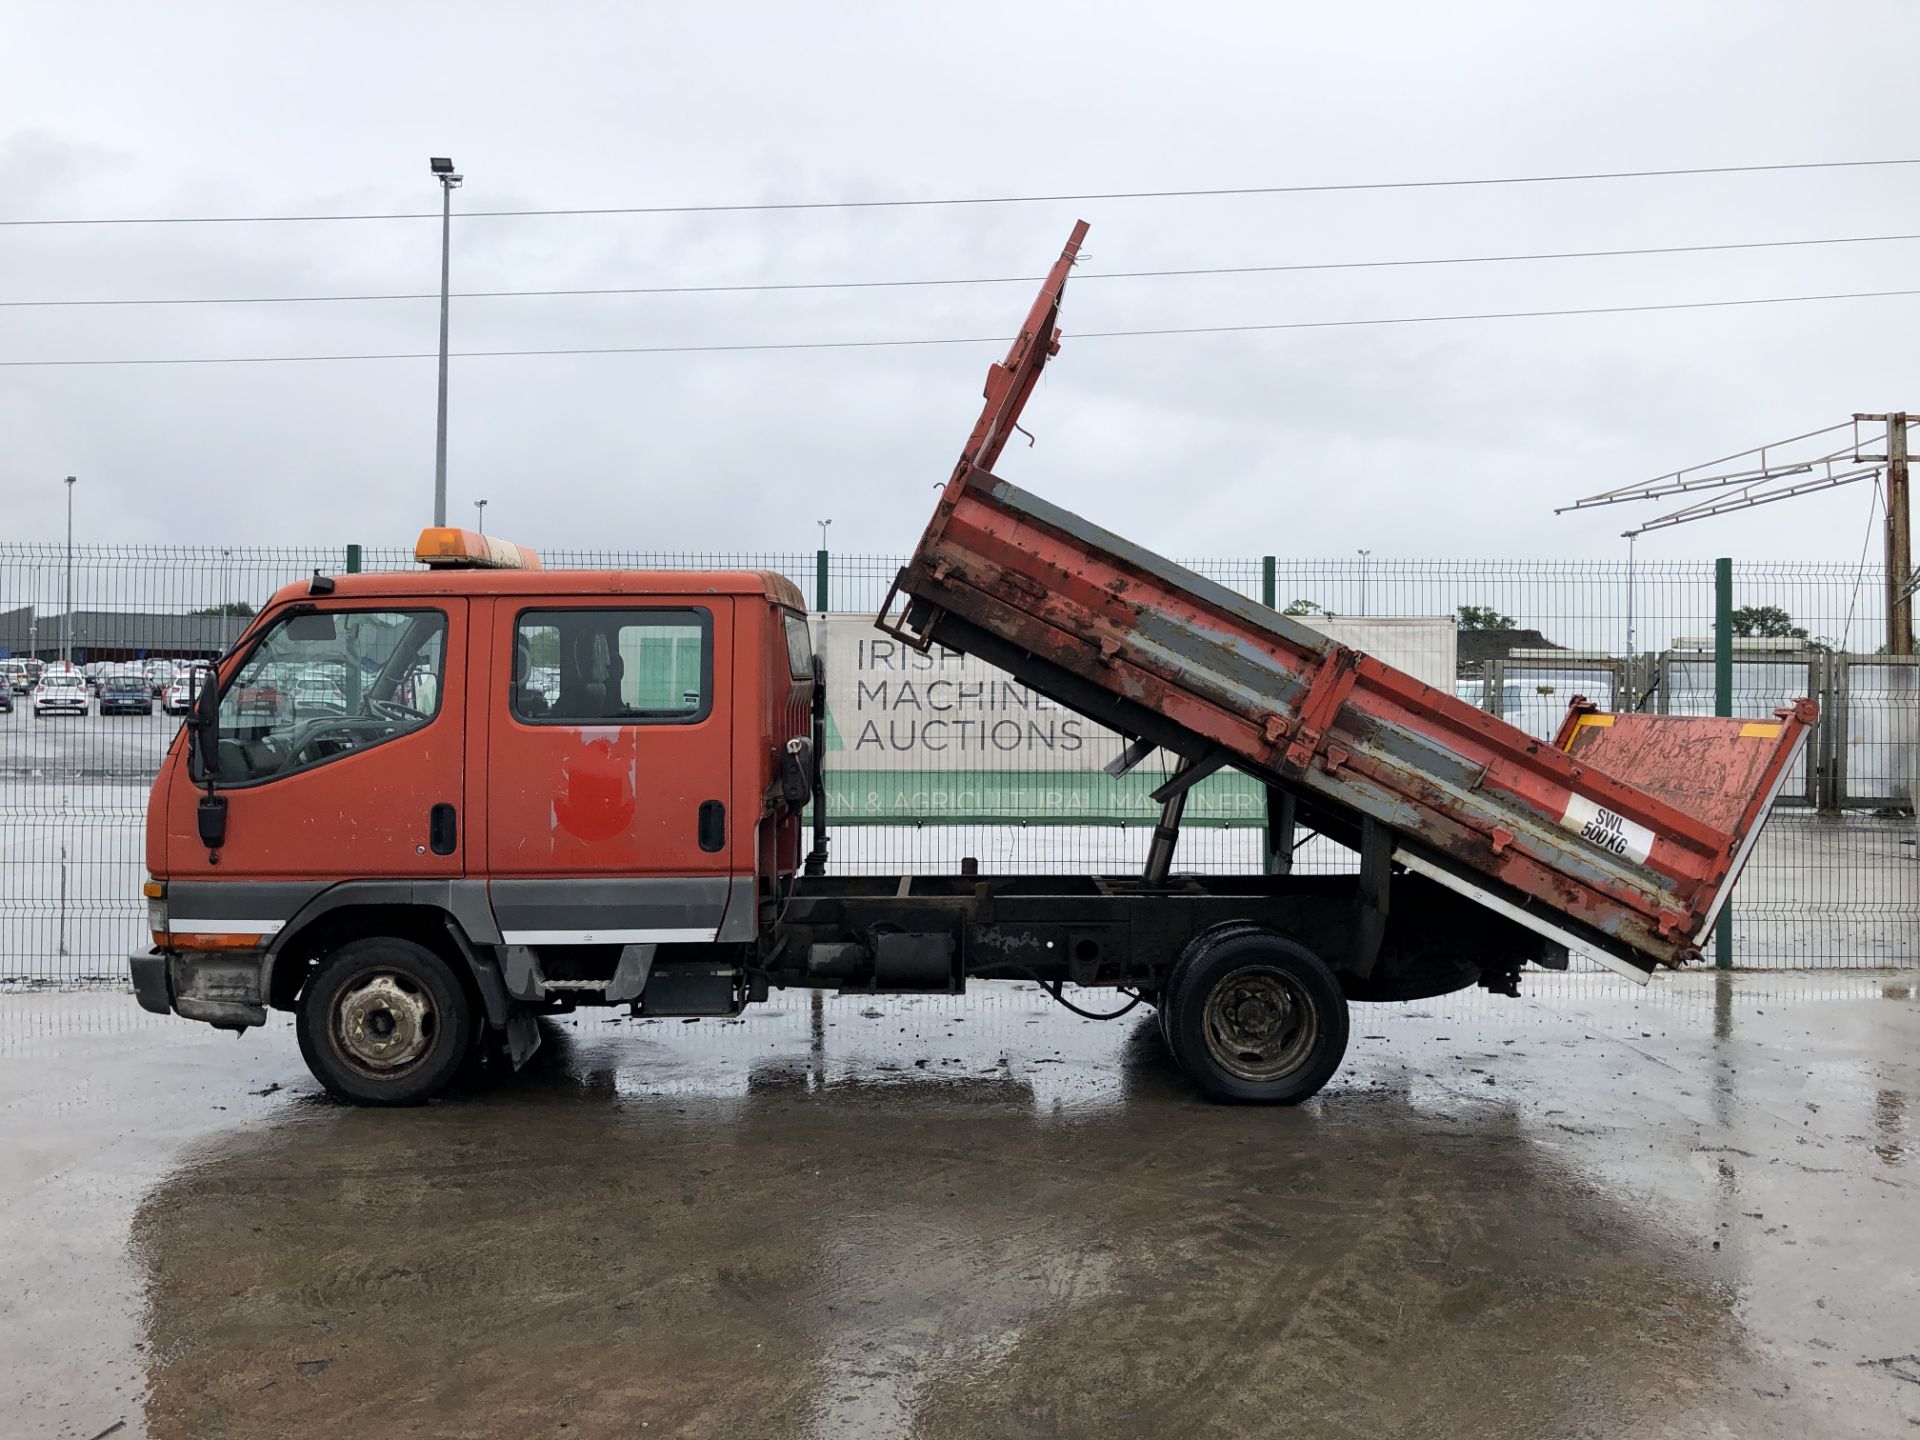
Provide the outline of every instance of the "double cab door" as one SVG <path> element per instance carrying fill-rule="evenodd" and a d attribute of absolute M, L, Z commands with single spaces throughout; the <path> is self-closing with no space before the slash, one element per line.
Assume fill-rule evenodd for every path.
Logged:
<path fill-rule="evenodd" d="M 752 818 L 732 815 L 731 680 L 735 602 L 725 595 L 616 600 L 559 595 L 549 599 L 495 596 L 490 624 L 494 675 L 485 744 L 486 868 L 494 913 L 507 944 L 548 945 L 714 941 L 729 920 L 731 828 Z"/>

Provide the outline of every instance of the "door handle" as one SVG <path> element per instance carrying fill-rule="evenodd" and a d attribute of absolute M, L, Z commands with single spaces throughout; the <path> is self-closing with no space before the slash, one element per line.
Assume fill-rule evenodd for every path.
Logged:
<path fill-rule="evenodd" d="M 698 843 L 701 850 L 711 853 L 721 851 L 725 845 L 725 808 L 722 802 L 715 800 L 707 800 L 700 805 L 698 813 Z"/>
<path fill-rule="evenodd" d="M 430 812 L 429 846 L 436 855 L 451 855 L 457 847 L 457 820 L 455 808 L 452 804 L 442 802 L 433 806 Z"/>

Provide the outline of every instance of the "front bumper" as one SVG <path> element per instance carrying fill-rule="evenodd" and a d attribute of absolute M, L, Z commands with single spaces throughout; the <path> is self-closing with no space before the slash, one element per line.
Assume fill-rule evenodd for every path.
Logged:
<path fill-rule="evenodd" d="M 266 1022 L 266 1008 L 262 998 L 263 955 L 257 952 L 208 954 L 157 950 L 128 957 L 136 996 L 141 1008 L 158 1014 L 174 1013 L 224 1029 L 243 1030 Z"/>
<path fill-rule="evenodd" d="M 169 1014 L 172 1010 L 167 971 L 168 956 L 162 952 L 135 954 L 128 957 L 137 1001 L 143 1009 L 157 1014 Z"/>

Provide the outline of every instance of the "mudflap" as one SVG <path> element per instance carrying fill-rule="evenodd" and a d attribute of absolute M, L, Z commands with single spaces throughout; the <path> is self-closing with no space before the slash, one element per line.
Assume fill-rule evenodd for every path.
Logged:
<path fill-rule="evenodd" d="M 510 1065 L 517 1073 L 537 1051 L 542 1043 L 542 1036 L 533 1010 L 516 1006 L 510 1015 L 504 1028 L 504 1036 Z"/>

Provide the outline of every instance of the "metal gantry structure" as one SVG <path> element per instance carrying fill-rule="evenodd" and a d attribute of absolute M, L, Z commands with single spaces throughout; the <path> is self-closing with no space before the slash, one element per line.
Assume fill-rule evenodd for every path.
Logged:
<path fill-rule="evenodd" d="M 1909 426 L 1917 416 L 1906 412 L 1860 412 L 1845 421 L 1670 472 L 1644 482 L 1588 496 L 1556 509 L 1556 514 L 1620 504 L 1712 492 L 1623 532 L 1629 543 L 1647 532 L 1823 491 L 1869 479 L 1884 484 L 1884 533 L 1888 654 L 1914 654 L 1913 597 L 1920 589 L 1920 573 L 1913 568 L 1909 517 Z M 1872 453 L 1862 446 L 1862 423 L 1883 427 L 1884 449 Z M 1846 444 L 1832 438 L 1846 431 Z"/>

